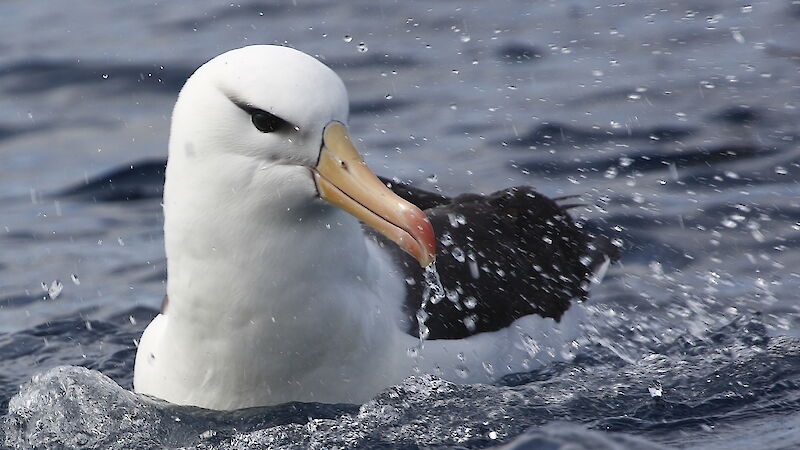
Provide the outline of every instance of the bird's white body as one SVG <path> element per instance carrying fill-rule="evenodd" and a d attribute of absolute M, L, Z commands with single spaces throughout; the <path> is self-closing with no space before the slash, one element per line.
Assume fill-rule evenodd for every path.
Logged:
<path fill-rule="evenodd" d="M 147 328 L 139 344 L 135 366 L 134 389 L 172 402 L 216 409 L 230 409 L 295 401 L 360 403 L 418 370 L 465 382 L 486 381 L 557 357 L 562 343 L 574 339 L 580 310 L 573 307 L 559 324 L 533 315 L 520 319 L 509 328 L 464 339 L 428 341 L 414 358 L 408 350 L 419 345 L 419 340 L 407 334 L 402 309 L 406 283 L 394 263 L 378 245 L 365 236 L 357 219 L 319 198 L 308 168 L 318 157 L 323 126 L 331 120 L 346 123 L 348 111 L 345 87 L 332 71 L 310 56 L 284 47 L 254 46 L 227 52 L 198 69 L 183 89 L 174 110 L 164 197 L 165 238 L 168 266 L 168 307 Z M 259 133 L 230 98 L 273 111 L 297 127 L 290 137 Z"/>

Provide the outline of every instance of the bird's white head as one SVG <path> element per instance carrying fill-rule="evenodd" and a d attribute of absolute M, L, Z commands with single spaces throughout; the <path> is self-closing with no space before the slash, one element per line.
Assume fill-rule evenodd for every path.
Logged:
<path fill-rule="evenodd" d="M 220 234 L 229 233 L 249 236 L 251 240 L 280 228 L 285 229 L 315 221 L 321 223 L 338 207 L 390 238 L 425 266 L 432 261 L 435 253 L 435 240 L 429 221 L 422 211 L 393 193 L 370 171 L 353 145 L 347 132 L 348 98 L 344 83 L 332 70 L 313 57 L 288 47 L 256 45 L 230 51 L 216 57 L 199 68 L 187 81 L 180 94 L 173 113 L 165 194 L 166 233 L 168 257 L 176 256 L 178 247 L 184 254 L 199 245 L 226 245 Z M 188 237 L 195 232 L 204 234 L 195 240 Z M 208 248 L 196 248 L 197 253 Z"/>

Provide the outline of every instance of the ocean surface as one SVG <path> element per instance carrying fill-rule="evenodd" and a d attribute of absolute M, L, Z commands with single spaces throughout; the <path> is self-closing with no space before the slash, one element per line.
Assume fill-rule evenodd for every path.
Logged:
<path fill-rule="evenodd" d="M 795 0 L 415 1 L 141 2 L 31 2 L 11 0 L 0 3 L 0 446 L 12 448 L 429 448 L 660 449 L 800 449 L 800 2 Z M 511 185 L 529 184 L 548 196 L 576 195 L 584 207 L 572 210 L 577 221 L 609 234 L 621 247 L 622 255 L 587 301 L 588 318 L 565 361 L 482 385 L 457 385 L 426 374 L 410 378 L 362 405 L 289 404 L 224 413 L 168 405 L 130 393 L 135 343 L 160 304 L 166 284 L 159 186 L 172 106 L 183 81 L 199 64 L 231 48 L 260 43 L 286 44 L 317 56 L 343 77 L 351 97 L 350 131 L 375 172 L 448 194 L 494 191 Z"/>

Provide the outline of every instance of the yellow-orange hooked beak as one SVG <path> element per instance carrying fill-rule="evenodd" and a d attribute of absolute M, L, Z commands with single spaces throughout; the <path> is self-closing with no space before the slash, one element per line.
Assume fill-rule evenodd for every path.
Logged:
<path fill-rule="evenodd" d="M 396 243 L 405 251 L 416 258 L 422 267 L 428 266 L 435 258 L 436 249 L 434 232 L 428 218 L 419 208 L 398 196 L 385 186 L 368 167 L 353 145 L 345 127 L 341 122 L 333 121 L 326 126 L 323 132 L 323 143 L 318 164 L 313 170 L 316 186 L 321 197 L 354 216 Z"/>

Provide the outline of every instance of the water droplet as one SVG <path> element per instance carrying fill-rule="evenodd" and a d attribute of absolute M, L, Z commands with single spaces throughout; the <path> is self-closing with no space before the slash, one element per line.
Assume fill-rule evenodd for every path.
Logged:
<path fill-rule="evenodd" d="M 107 74 L 103 74 L 101 75 L 103 79 L 108 79 L 109 77 L 109 75 Z"/>
<path fill-rule="evenodd" d="M 463 302 L 465 307 L 469 309 L 473 309 L 477 306 L 478 302 L 478 300 L 473 296 L 469 296 Z"/>
<path fill-rule="evenodd" d="M 652 398 L 661 398 L 663 394 L 663 388 L 661 382 L 657 381 L 655 381 L 648 387 L 648 391 Z"/>
<path fill-rule="evenodd" d="M 448 217 L 449 223 L 451 227 L 456 228 L 460 225 L 458 223 L 456 220 L 455 214 L 451 213 L 448 213 Z"/>
<path fill-rule="evenodd" d="M 43 288 L 47 293 L 50 299 L 54 300 L 62 293 L 63 289 L 63 284 L 59 280 L 55 280 L 48 284 L 43 282 L 42 285 Z"/>
<path fill-rule="evenodd" d="M 425 283 L 423 294 L 422 304 L 416 314 L 418 325 L 420 346 L 428 336 L 430 332 L 429 328 L 424 324 L 429 316 L 426 310 L 428 303 L 433 304 L 439 303 L 445 296 L 445 290 L 442 284 L 434 262 L 425 267 L 424 275 Z"/>
<path fill-rule="evenodd" d="M 740 10 L 741 10 L 742 13 L 751 13 L 753 8 L 752 5 L 744 5 L 746 6 L 742 6 Z"/>
<path fill-rule="evenodd" d="M 459 299 L 459 295 L 457 291 L 455 290 L 448 290 L 446 294 L 447 299 L 453 303 L 457 303 Z"/>
<path fill-rule="evenodd" d="M 738 225 L 737 223 L 729 218 L 726 218 L 721 221 L 721 223 L 724 227 L 732 229 L 737 227 Z"/>
<path fill-rule="evenodd" d="M 425 179 L 429 182 L 432 183 L 436 183 L 438 180 L 438 176 L 435 174 L 431 174 Z"/>
<path fill-rule="evenodd" d="M 459 247 L 454 247 L 451 251 L 451 255 L 452 255 L 454 259 L 461 263 L 465 262 L 466 259 L 463 250 Z"/>
<path fill-rule="evenodd" d="M 476 318 L 478 318 L 474 315 L 470 315 L 470 316 L 465 317 L 462 321 L 467 329 L 467 330 L 471 332 L 475 331 L 476 327 Z"/>
<path fill-rule="evenodd" d="M 349 35 L 345 35 L 343 38 L 344 42 L 348 43 L 352 41 L 353 37 Z"/>
<path fill-rule="evenodd" d="M 449 232 L 444 232 L 441 237 L 440 241 L 443 246 L 449 246 L 453 244 L 453 240 L 452 237 Z"/>
<path fill-rule="evenodd" d="M 80 281 L 77 275 L 73 273 L 73 274 L 70 275 L 71 281 L 76 285 L 80 285 Z"/>
<path fill-rule="evenodd" d="M 390 94 L 388 94 L 385 96 L 386 100 L 390 100 L 394 97 Z"/>
<path fill-rule="evenodd" d="M 430 329 L 423 323 L 420 323 L 419 328 L 419 338 L 421 342 L 427 339 L 430 333 Z"/>
<path fill-rule="evenodd" d="M 527 334 L 522 334 L 521 338 L 524 349 L 531 357 L 535 356 L 541 349 L 541 348 L 537 341 L 531 336 Z"/>
<path fill-rule="evenodd" d="M 357 47 L 358 51 L 362 53 L 369 51 L 367 46 L 364 42 L 360 42 Z"/>
<path fill-rule="evenodd" d="M 472 278 L 477 280 L 480 276 L 480 272 L 478 269 L 478 265 L 475 256 L 471 253 L 469 253 L 468 256 L 469 260 L 468 264 Z"/>
<path fill-rule="evenodd" d="M 628 157 L 624 156 L 619 159 L 619 166 L 622 167 L 627 167 L 631 165 L 634 161 L 634 160 Z"/>
<path fill-rule="evenodd" d="M 492 431 L 488 433 L 488 437 L 493 440 L 495 440 L 498 438 L 498 434 L 496 431 Z"/>
<path fill-rule="evenodd" d="M 471 39 L 470 35 L 466 34 L 460 36 L 460 40 L 462 43 L 466 43 L 470 41 Z"/>

